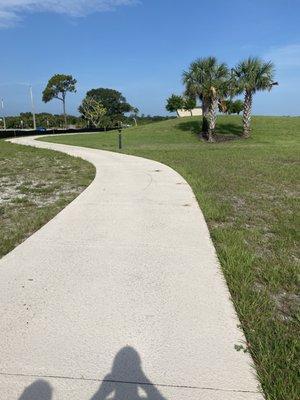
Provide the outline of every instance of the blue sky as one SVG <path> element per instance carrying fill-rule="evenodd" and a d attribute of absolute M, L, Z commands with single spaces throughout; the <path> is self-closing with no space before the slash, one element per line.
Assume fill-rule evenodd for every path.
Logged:
<path fill-rule="evenodd" d="M 181 79 L 182 72 L 195 58 L 212 55 L 232 66 L 240 60 L 253 54 L 275 62 L 279 85 L 270 93 L 260 93 L 255 96 L 254 109 L 255 114 L 300 115 L 300 0 L 217 0 L 211 1 L 191 0 L 0 0 L 1 65 L 0 70 L 0 97 L 5 99 L 5 111 L 7 115 L 29 110 L 28 83 L 33 85 L 37 111 L 62 112 L 59 100 L 44 105 L 41 100 L 41 93 L 49 77 L 56 73 L 72 74 L 78 81 L 78 92 L 68 96 L 68 113 L 76 113 L 78 106 L 87 90 L 98 87 L 110 87 L 121 91 L 132 105 L 137 106 L 144 114 L 166 114 L 164 107 L 166 98 L 173 92 L 180 94 L 183 90 Z"/>

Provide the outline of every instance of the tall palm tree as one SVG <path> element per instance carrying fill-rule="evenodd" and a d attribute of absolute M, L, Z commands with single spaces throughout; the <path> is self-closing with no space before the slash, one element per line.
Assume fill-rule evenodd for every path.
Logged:
<path fill-rule="evenodd" d="M 249 57 L 249 58 L 241 62 L 232 70 L 235 77 L 238 89 L 237 91 L 244 94 L 243 124 L 243 137 L 248 138 L 251 133 L 251 115 L 253 99 L 253 95 L 258 91 L 271 90 L 273 86 L 278 84 L 277 82 L 273 82 L 275 71 L 274 66 L 272 62 L 266 62 L 256 57 Z"/>
<path fill-rule="evenodd" d="M 186 95 L 190 97 L 199 98 L 202 103 L 203 117 L 202 130 L 207 135 L 210 142 L 214 141 L 214 134 L 216 123 L 216 113 L 219 100 L 228 94 L 228 83 L 230 78 L 229 69 L 225 63 L 219 63 L 215 57 L 208 57 L 206 58 L 199 58 L 190 65 L 189 70 L 183 73 L 183 82 L 186 87 Z"/>

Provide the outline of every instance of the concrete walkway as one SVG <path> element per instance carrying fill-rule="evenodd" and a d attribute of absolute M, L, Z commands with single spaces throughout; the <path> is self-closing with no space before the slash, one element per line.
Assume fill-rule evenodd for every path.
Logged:
<path fill-rule="evenodd" d="M 181 176 L 167 166 L 145 159 L 92 149 L 39 142 L 34 142 L 32 137 L 12 140 L 18 143 L 57 150 L 86 159 L 97 167 L 97 175 L 92 184 L 75 200 L 46 225 L 0 261 L 0 398 L 4 400 L 139 400 L 262 400 L 249 355 L 234 350 L 234 345 L 242 342 L 244 337 L 237 327 L 238 323 L 205 221 L 191 189 Z"/>

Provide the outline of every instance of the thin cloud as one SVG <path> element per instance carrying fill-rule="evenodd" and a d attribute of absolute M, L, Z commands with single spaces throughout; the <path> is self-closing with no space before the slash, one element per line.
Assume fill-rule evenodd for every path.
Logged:
<path fill-rule="evenodd" d="M 264 58 L 271 60 L 275 65 L 276 67 L 281 68 L 300 68 L 300 44 L 291 44 L 284 46 L 271 48 L 267 53 Z"/>
<path fill-rule="evenodd" d="M 18 23 L 24 16 L 25 12 L 49 12 L 69 15 L 72 17 L 82 17 L 95 12 L 111 11 L 120 6 L 126 6 L 138 3 L 138 0 L 8 0 L 0 0 L 0 28 L 6 28 L 11 27 Z"/>

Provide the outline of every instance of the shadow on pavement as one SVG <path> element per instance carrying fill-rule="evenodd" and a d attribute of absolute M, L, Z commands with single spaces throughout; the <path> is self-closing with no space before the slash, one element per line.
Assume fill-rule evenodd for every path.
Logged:
<path fill-rule="evenodd" d="M 43 380 L 38 380 L 26 388 L 22 395 L 20 396 L 18 400 L 51 400 L 52 398 L 52 392 L 53 392 L 52 388 L 47 381 Z"/>
<path fill-rule="evenodd" d="M 156 387 L 151 383 L 145 375 L 142 369 L 140 356 L 134 348 L 130 347 L 124 347 L 119 351 L 114 360 L 111 373 L 105 377 L 98 391 L 90 400 L 105 400 L 109 399 L 116 400 L 166 400 L 160 393 Z"/>
<path fill-rule="evenodd" d="M 94 394 L 90 400 L 167 400 L 150 381 L 143 372 L 140 357 L 137 351 L 131 347 L 124 347 L 119 351 L 115 357 L 111 371 L 102 381 L 98 391 Z M 53 389 L 45 380 L 38 380 L 25 389 L 19 400 L 52 400 Z"/>

